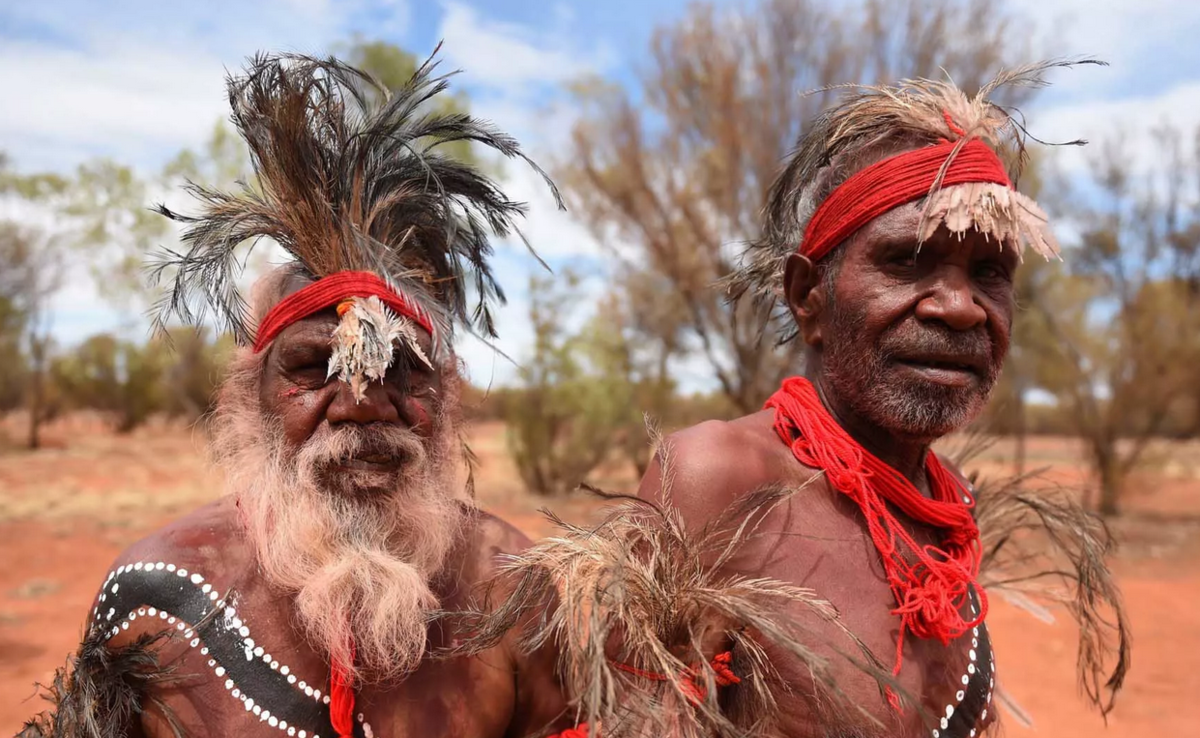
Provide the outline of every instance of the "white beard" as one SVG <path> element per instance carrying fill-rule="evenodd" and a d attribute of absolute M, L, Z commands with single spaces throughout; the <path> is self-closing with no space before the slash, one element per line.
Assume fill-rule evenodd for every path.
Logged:
<path fill-rule="evenodd" d="M 260 413 L 257 396 L 258 367 L 249 373 L 238 361 L 223 391 L 213 429 L 213 451 L 226 474 L 228 491 L 236 496 L 261 572 L 269 584 L 294 595 L 298 622 L 313 648 L 348 666 L 356 679 L 387 680 L 414 671 L 425 655 L 429 614 L 440 605 L 430 583 L 457 543 L 471 505 L 452 490 L 458 488 L 451 451 L 457 439 L 456 429 L 443 413 L 432 440 L 410 444 L 413 455 L 399 471 L 393 492 L 333 490 L 320 482 L 322 465 L 358 443 L 354 428 L 332 430 L 324 423 L 297 452 L 285 448 L 283 433 Z"/>

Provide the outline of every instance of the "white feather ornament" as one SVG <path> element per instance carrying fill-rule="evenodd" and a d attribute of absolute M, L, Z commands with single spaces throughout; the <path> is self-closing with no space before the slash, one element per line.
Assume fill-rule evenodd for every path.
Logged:
<path fill-rule="evenodd" d="M 339 306 L 340 320 L 331 337 L 333 349 L 329 362 L 327 378 L 336 375 L 351 386 L 356 402 L 365 399 L 366 383 L 373 380 L 381 381 L 393 362 L 397 345 L 409 350 L 431 371 L 434 367 L 420 346 L 416 328 L 409 319 L 397 315 L 376 296 L 364 298 L 355 297 Z"/>

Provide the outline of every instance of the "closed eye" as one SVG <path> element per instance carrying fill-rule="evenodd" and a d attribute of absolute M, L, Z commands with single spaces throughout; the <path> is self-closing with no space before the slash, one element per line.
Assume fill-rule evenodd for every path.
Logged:
<path fill-rule="evenodd" d="M 1010 276 L 1010 271 L 1003 265 L 993 262 L 978 264 L 975 268 L 975 274 L 977 278 L 988 280 L 1007 280 Z"/>

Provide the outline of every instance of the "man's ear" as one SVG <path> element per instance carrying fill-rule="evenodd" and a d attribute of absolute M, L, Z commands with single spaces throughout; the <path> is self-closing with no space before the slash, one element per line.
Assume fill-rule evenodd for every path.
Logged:
<path fill-rule="evenodd" d="M 816 289 L 820 282 L 818 269 L 810 259 L 797 253 L 793 253 L 788 258 L 785 265 L 784 282 L 785 299 L 797 325 L 802 339 L 808 346 L 820 346 L 822 339 L 818 319 L 825 306 L 825 297 L 822 290 Z"/>

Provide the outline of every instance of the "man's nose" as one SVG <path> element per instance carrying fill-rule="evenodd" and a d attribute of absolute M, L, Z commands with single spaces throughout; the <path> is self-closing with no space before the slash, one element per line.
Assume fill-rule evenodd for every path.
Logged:
<path fill-rule="evenodd" d="M 326 412 L 326 419 L 332 425 L 340 423 L 354 423 L 362 425 L 379 422 L 395 423 L 400 420 L 400 414 L 381 381 L 368 381 L 364 379 L 365 392 L 362 401 L 356 401 L 351 385 L 344 381 L 336 380 L 338 385 L 335 396 Z"/>
<path fill-rule="evenodd" d="M 925 293 L 916 306 L 916 317 L 924 321 L 938 321 L 957 331 L 967 331 L 984 325 L 987 320 L 987 314 L 983 307 L 976 301 L 969 276 L 965 270 L 955 265 L 948 265 L 931 276 Z"/>

